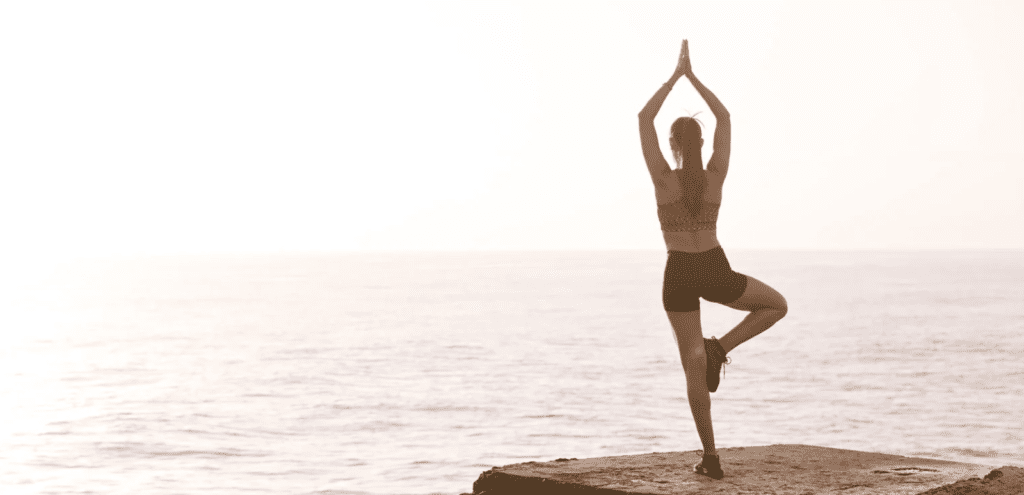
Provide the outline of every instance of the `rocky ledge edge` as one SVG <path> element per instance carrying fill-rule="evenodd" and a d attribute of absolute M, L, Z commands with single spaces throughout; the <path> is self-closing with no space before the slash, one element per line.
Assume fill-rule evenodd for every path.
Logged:
<path fill-rule="evenodd" d="M 692 473 L 692 465 L 700 460 L 699 452 L 673 452 L 585 459 L 563 458 L 548 462 L 530 462 L 493 468 L 485 472 L 474 482 L 472 495 L 593 495 L 638 494 L 661 495 L 738 494 L 808 495 L 830 493 L 846 495 L 1024 495 L 1024 469 L 1012 466 L 998 467 L 948 461 L 803 445 L 771 445 L 723 449 L 719 451 L 726 477 L 722 480 L 715 480 Z"/>

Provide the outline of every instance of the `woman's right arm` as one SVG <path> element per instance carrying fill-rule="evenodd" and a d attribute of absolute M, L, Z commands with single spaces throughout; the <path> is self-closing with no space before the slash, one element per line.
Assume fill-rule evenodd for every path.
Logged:
<path fill-rule="evenodd" d="M 710 108 L 716 119 L 716 127 L 713 145 L 713 152 L 707 166 L 707 170 L 720 174 L 721 178 L 727 175 L 731 150 L 731 121 L 729 113 L 717 97 L 694 76 L 691 69 L 686 76 Z"/>

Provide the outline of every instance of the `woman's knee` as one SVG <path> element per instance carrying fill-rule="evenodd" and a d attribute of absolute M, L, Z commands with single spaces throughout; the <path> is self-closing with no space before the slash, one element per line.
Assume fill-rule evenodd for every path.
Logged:
<path fill-rule="evenodd" d="M 706 369 L 706 354 L 702 341 L 701 345 L 692 347 L 687 351 L 683 361 L 683 365 L 686 371 L 688 372 Z"/>
<path fill-rule="evenodd" d="M 785 317 L 788 312 L 788 305 L 785 299 L 781 296 L 770 302 L 763 303 L 757 307 L 754 308 L 751 312 L 756 314 L 760 317 L 770 319 L 773 323 L 778 321 Z"/>
<path fill-rule="evenodd" d="M 788 312 L 788 303 L 785 298 L 785 297 L 780 294 L 779 297 L 779 301 L 774 309 L 778 314 L 779 319 L 785 317 Z"/>
<path fill-rule="evenodd" d="M 785 317 L 788 312 L 788 309 L 786 305 L 782 305 L 780 306 L 773 306 L 761 309 L 756 311 L 758 313 L 764 315 L 772 320 L 773 323 L 778 321 Z"/>

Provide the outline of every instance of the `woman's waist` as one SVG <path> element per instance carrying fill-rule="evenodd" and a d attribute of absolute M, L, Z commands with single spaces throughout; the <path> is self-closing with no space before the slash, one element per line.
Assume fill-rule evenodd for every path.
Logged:
<path fill-rule="evenodd" d="M 679 251 L 693 253 L 707 251 L 720 246 L 715 229 L 708 229 L 706 230 L 682 231 L 663 231 L 663 235 L 668 251 Z"/>

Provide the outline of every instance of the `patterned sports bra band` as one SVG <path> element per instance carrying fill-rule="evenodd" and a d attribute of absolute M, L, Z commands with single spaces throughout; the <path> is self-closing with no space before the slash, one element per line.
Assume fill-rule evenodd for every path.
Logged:
<path fill-rule="evenodd" d="M 676 202 L 658 205 L 658 216 L 663 232 L 675 232 L 686 231 L 693 232 L 705 230 L 715 230 L 720 207 L 720 203 L 702 202 L 701 210 L 695 217 L 690 214 L 682 200 Z"/>

